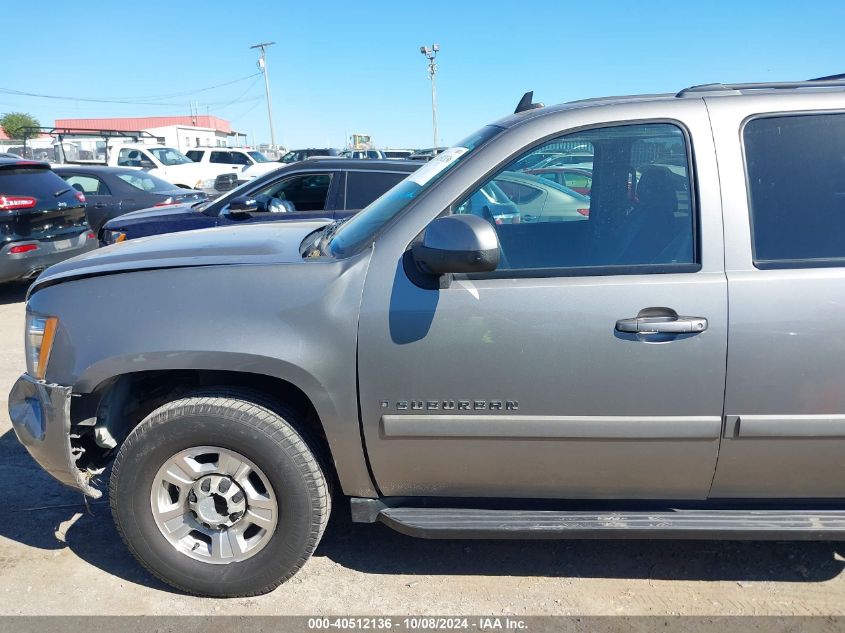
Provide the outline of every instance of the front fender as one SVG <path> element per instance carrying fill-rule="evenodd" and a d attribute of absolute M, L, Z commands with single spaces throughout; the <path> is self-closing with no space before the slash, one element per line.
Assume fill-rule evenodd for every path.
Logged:
<path fill-rule="evenodd" d="M 47 371 L 47 381 L 72 386 L 75 393 L 90 393 L 106 380 L 129 373 L 158 370 L 220 370 L 259 374 L 284 380 L 298 387 L 310 399 L 322 423 L 344 492 L 357 496 L 375 496 L 375 489 L 367 470 L 360 433 L 357 402 L 357 331 L 360 300 L 369 257 L 368 252 L 350 260 L 283 264 L 226 265 L 138 271 L 78 279 L 44 287 L 31 295 L 27 308 L 40 314 L 58 316 L 59 324 Z"/>

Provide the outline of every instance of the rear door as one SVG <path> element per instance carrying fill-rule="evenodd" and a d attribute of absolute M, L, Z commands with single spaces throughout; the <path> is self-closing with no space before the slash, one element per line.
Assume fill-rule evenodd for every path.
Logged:
<path fill-rule="evenodd" d="M 96 175 L 91 174 L 73 173 L 64 171 L 60 174 L 64 180 L 75 189 L 84 193 L 86 200 L 86 214 L 90 227 L 97 234 L 106 221 L 121 214 L 122 199 L 115 196 L 103 179 Z"/>
<path fill-rule="evenodd" d="M 727 271 L 730 302 L 730 325 L 725 404 L 726 425 L 712 492 L 713 497 L 844 497 L 845 493 L 845 317 L 845 99 L 840 94 L 819 94 L 713 100 L 708 105 L 713 117 L 724 203 Z"/>

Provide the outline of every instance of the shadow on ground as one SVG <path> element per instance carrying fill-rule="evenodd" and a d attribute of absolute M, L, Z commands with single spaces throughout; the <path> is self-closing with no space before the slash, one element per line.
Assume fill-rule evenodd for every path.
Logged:
<path fill-rule="evenodd" d="M 347 568 L 368 574 L 529 576 L 719 581 L 821 582 L 838 576 L 845 567 L 841 554 L 845 544 L 826 542 L 638 541 L 477 541 L 421 540 L 401 535 L 382 525 L 352 524 L 347 503 L 343 501 L 335 504 L 335 512 L 315 556 L 327 558 Z M 67 547 L 88 563 L 125 580 L 153 588 L 170 591 L 167 587 L 144 571 L 129 554 L 115 530 L 107 503 L 101 499 L 86 506 L 79 495 L 57 483 L 37 466 L 10 431 L 0 437 L 0 481 L 4 482 L 7 512 L 0 524 L 0 536 L 37 548 L 56 549 Z M 79 515 L 64 531 L 68 521 Z"/>
<path fill-rule="evenodd" d="M 5 305 L 23 302 L 30 284 L 30 282 L 13 282 L 11 283 L 0 284 L 0 305 Z"/>

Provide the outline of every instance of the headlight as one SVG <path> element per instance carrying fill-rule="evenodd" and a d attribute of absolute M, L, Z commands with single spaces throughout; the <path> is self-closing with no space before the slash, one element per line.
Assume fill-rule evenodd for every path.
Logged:
<path fill-rule="evenodd" d="M 105 244 L 113 244 L 125 241 L 127 237 L 126 233 L 118 230 L 104 230 L 103 235 L 103 240 Z"/>
<path fill-rule="evenodd" d="M 197 182 L 197 189 L 214 189 L 216 180 L 216 177 L 211 179 L 201 180 Z"/>
<path fill-rule="evenodd" d="M 41 316 L 27 312 L 26 319 L 26 333 L 25 346 L 27 369 L 29 375 L 39 380 L 43 380 L 46 373 L 46 369 L 58 326 L 58 318 Z"/>

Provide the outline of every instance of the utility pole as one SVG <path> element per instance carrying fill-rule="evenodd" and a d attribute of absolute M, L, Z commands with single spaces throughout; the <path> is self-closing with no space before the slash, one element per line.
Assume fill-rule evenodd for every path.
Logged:
<path fill-rule="evenodd" d="M 270 130 L 270 135 L 271 145 L 275 148 L 275 135 L 272 112 L 272 106 L 270 93 L 269 80 L 266 61 L 266 48 L 275 44 L 275 42 L 263 42 L 249 47 L 252 49 L 260 49 L 260 56 L 257 65 L 264 77 L 266 98 Z"/>
<path fill-rule="evenodd" d="M 439 44 L 434 43 L 431 48 L 424 46 L 420 46 L 420 51 L 428 60 L 428 74 L 431 81 L 432 103 L 432 120 L 433 124 L 434 148 L 435 153 L 438 146 L 438 128 L 437 117 L 436 94 L 436 75 L 437 67 L 435 59 L 440 49 Z"/>

